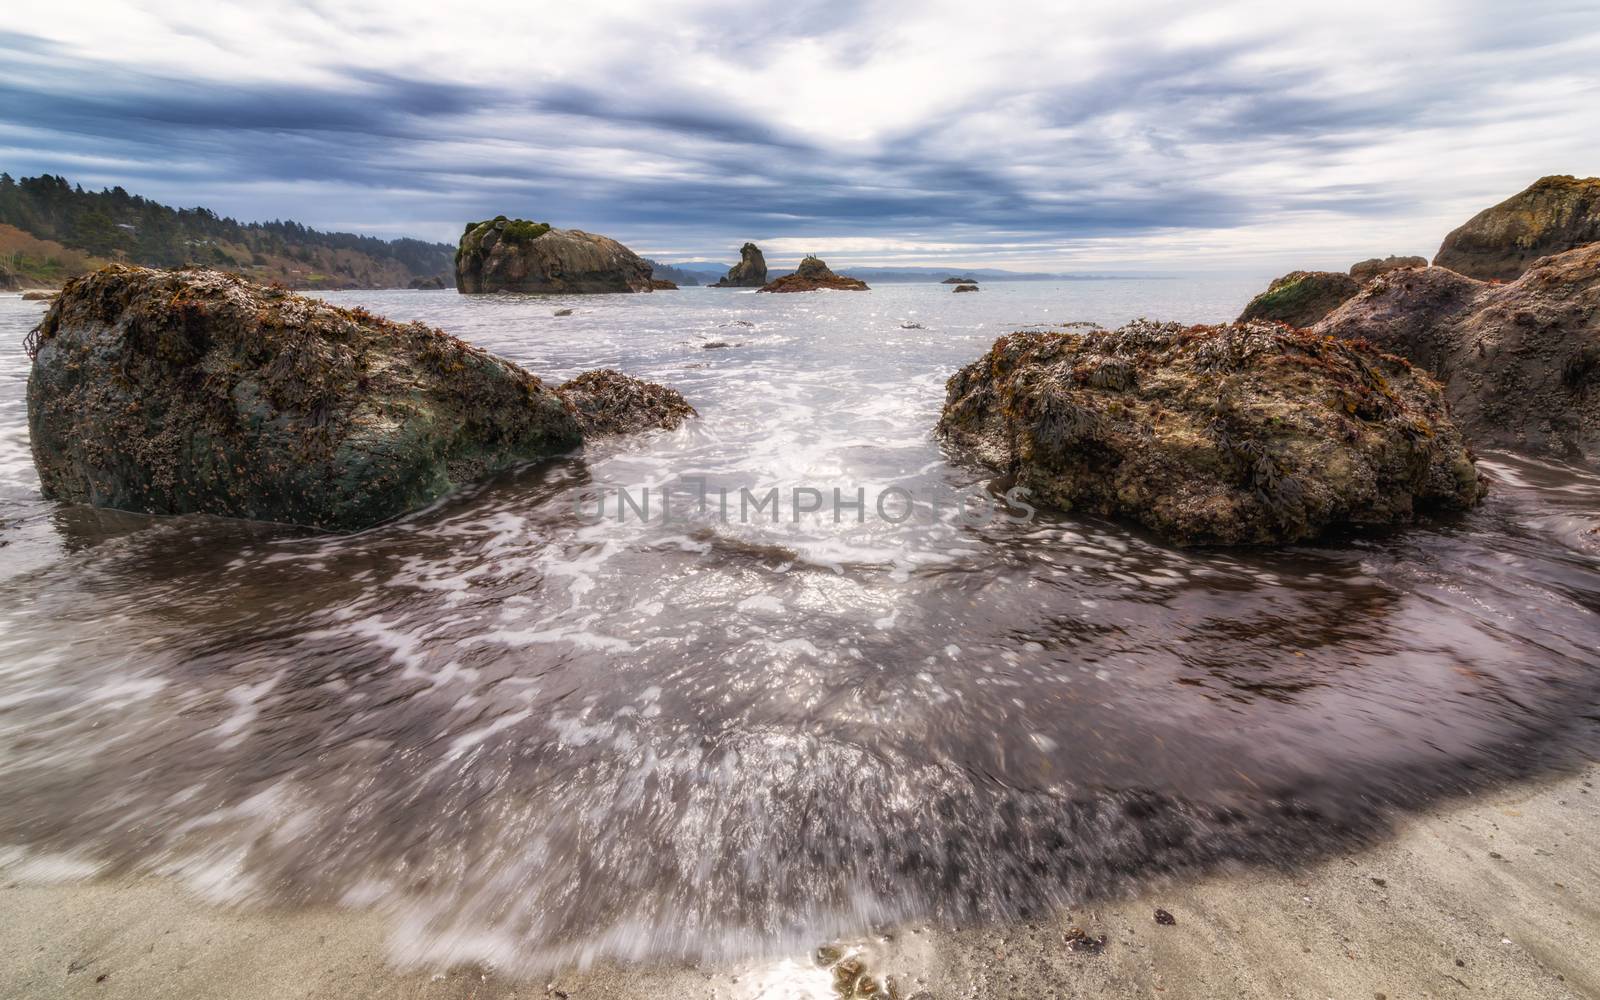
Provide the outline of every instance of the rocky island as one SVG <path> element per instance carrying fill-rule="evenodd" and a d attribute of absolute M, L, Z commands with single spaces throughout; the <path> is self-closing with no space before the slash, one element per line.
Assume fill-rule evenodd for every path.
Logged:
<path fill-rule="evenodd" d="M 1264 322 L 1192 327 L 1139 321 L 1114 331 L 1016 333 L 999 339 L 985 356 L 952 376 L 937 433 L 959 453 L 1015 478 L 1034 498 L 1057 508 L 1134 520 L 1177 544 L 1264 544 L 1308 541 L 1344 527 L 1406 524 L 1429 512 L 1465 510 L 1486 492 L 1438 384 L 1403 360 L 1356 341 L 1343 341 Z"/>
<path fill-rule="evenodd" d="M 578 293 L 651 292 L 655 287 L 650 264 L 621 243 L 601 235 L 499 216 L 491 220 L 468 224 L 460 240 L 455 259 L 456 288 L 463 294 L 503 292 L 540 293 Z"/>
<path fill-rule="evenodd" d="M 748 241 L 740 249 L 740 261 L 730 269 L 725 277 L 714 283 L 711 287 L 731 287 L 760 288 L 767 283 L 767 266 L 762 252 L 758 246 Z"/>
<path fill-rule="evenodd" d="M 420 323 L 402 324 L 209 269 L 159 270 L 114 265 L 69 282 L 29 340 L 28 421 L 34 460 L 45 497 L 158 515 L 197 512 L 349 531 L 364 528 L 426 505 L 464 483 L 580 446 L 586 435 L 676 426 L 694 412 L 677 392 L 610 372 L 590 373 L 555 389 L 516 365 Z"/>
<path fill-rule="evenodd" d="M 777 279 L 760 288 L 760 292 L 803 292 L 827 289 L 840 290 L 870 290 L 865 281 L 836 274 L 820 259 L 814 256 L 804 258 L 795 272 Z"/>

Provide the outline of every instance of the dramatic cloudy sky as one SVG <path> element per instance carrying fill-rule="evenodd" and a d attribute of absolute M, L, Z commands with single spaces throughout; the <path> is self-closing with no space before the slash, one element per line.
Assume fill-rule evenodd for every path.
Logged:
<path fill-rule="evenodd" d="M 464 220 L 503 213 L 605 232 L 661 259 L 731 258 L 738 243 L 754 238 L 779 262 L 813 250 L 838 263 L 963 263 L 1061 270 L 1261 269 L 1345 264 L 1376 252 L 1431 253 L 1446 230 L 1546 173 L 1600 174 L 1600 11 L 1592 0 L 1572 3 L 1354 2 L 1228 4 L 822 0 L 818 2 L 437 2 L 163 0 L 159 3 L 11 0 L 0 36 L 0 168 L 19 175 L 49 171 L 93 187 L 117 184 L 173 204 L 208 206 L 242 219 L 293 218 L 319 227 L 454 241 Z"/>

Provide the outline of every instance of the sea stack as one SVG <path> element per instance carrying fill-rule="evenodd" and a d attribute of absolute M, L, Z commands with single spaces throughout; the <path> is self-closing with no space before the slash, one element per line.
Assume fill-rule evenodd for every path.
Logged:
<path fill-rule="evenodd" d="M 456 252 L 456 287 L 463 294 L 503 292 L 540 293 L 584 293 L 645 292 L 653 290 L 652 269 L 648 262 L 617 241 L 601 235 L 500 216 L 492 220 L 468 224 Z"/>
<path fill-rule="evenodd" d="M 1583 178 L 1564 175 L 1543 177 L 1521 193 L 1483 211 L 1446 236 L 1432 263 L 1475 279 L 1510 281 L 1522 275 L 1538 259 L 1600 241 L 1600 178 Z"/>
<path fill-rule="evenodd" d="M 677 392 L 609 372 L 591 373 L 556 389 L 514 364 L 420 323 L 401 324 L 210 269 L 160 270 L 113 265 L 69 282 L 30 338 L 32 360 L 27 389 L 29 433 L 42 491 L 47 498 L 154 514 L 204 513 L 346 531 L 362 529 L 419 508 L 466 483 L 515 466 L 572 450 L 591 434 L 674 427 L 693 411 Z"/>
<path fill-rule="evenodd" d="M 711 287 L 733 287 L 760 288 L 767 283 L 767 267 L 762 251 L 754 243 L 748 242 L 741 247 L 739 263 L 733 266 L 724 278 L 714 283 Z"/>
<path fill-rule="evenodd" d="M 840 290 L 870 290 L 865 281 L 836 274 L 820 259 L 814 256 L 804 258 L 795 272 L 777 279 L 761 288 L 761 292 L 801 292 L 827 289 Z"/>

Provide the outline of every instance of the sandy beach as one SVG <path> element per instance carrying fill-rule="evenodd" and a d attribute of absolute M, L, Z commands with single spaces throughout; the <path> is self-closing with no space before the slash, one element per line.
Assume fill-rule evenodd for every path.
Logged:
<path fill-rule="evenodd" d="M 1236 871 L 1114 902 L 1089 905 L 1035 924 L 951 931 L 912 926 L 833 946 L 903 998 L 926 992 L 932 998 L 1034 996 L 1203 998 L 1582 997 L 1600 995 L 1600 815 L 1594 764 L 1571 776 L 1497 790 L 1401 821 L 1393 837 L 1368 851 L 1333 857 L 1301 872 Z M 760 997 L 830 997 L 836 975 L 809 955 L 739 967 L 589 968 L 518 980 L 481 967 L 408 967 L 380 918 L 356 911 L 251 912 L 218 908 L 168 883 L 53 882 L 36 866 L 10 869 L 0 899 L 0 995 L 8 997 L 267 998 Z M 1100 951 L 1068 944 L 1074 927 L 1106 942 Z M 1157 923 L 1156 909 L 1170 913 L 1173 923 Z"/>

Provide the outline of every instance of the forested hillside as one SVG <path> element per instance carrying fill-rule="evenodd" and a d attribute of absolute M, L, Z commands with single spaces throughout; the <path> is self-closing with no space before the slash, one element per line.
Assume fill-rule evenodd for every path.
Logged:
<path fill-rule="evenodd" d="M 241 223 L 204 208 L 176 209 L 130 193 L 119 186 L 93 193 L 51 174 L 17 180 L 0 173 L 0 285 L 54 284 L 108 260 L 160 267 L 200 264 L 241 272 L 254 279 L 279 282 L 297 288 L 404 287 L 416 280 L 451 273 L 453 246 L 405 238 L 389 241 L 354 234 L 321 232 L 291 221 Z"/>

